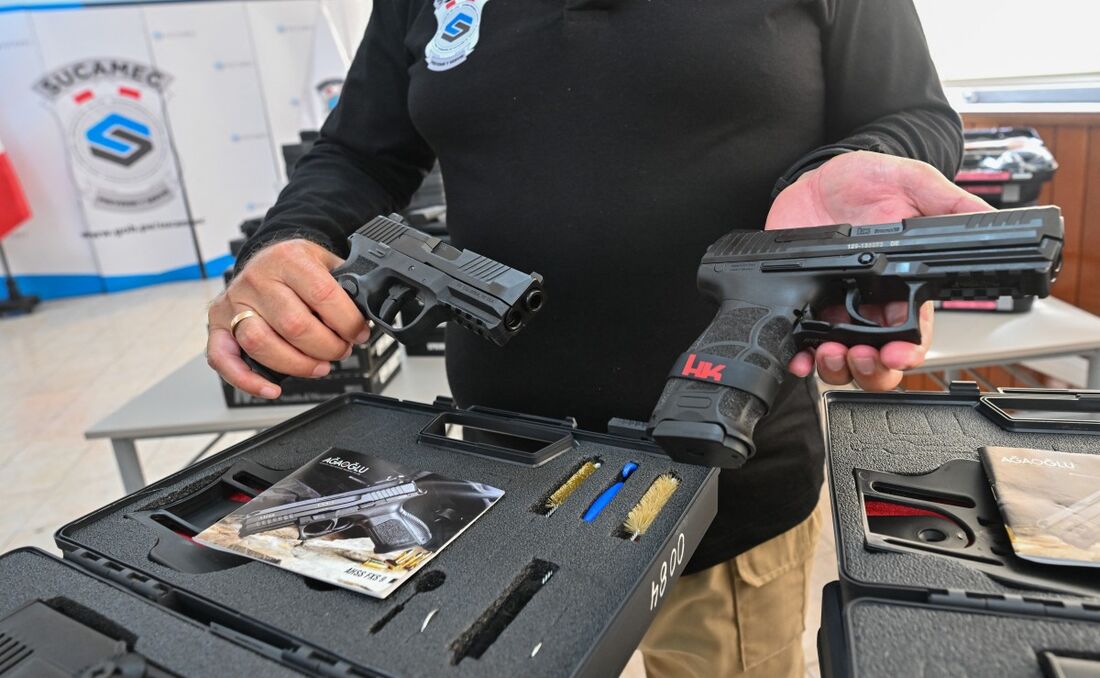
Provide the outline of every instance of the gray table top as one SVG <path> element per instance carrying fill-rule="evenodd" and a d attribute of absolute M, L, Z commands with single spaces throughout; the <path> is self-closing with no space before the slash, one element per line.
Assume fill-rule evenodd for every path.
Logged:
<path fill-rule="evenodd" d="M 310 409 L 313 405 L 303 404 L 230 408 L 225 405 L 218 376 L 207 366 L 204 356 L 199 355 L 85 431 L 85 438 L 146 438 L 265 429 Z M 438 395 L 449 395 L 441 357 L 410 357 L 385 391 L 385 395 L 402 399 L 430 402 Z"/>
<path fill-rule="evenodd" d="M 938 312 L 936 317 L 933 343 L 923 366 L 915 371 L 929 371 L 951 366 L 1004 363 L 1058 355 L 1081 354 L 1100 350 L 1100 318 L 1063 301 L 1053 298 L 1036 300 L 1029 313 Z"/>

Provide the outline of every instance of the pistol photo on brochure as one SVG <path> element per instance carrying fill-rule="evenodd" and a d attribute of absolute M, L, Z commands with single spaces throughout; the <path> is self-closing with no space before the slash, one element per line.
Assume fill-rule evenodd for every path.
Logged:
<path fill-rule="evenodd" d="M 311 578 L 384 599 L 434 557 L 502 496 L 504 491 L 482 484 L 409 469 L 369 455 L 331 448 L 195 537 L 201 544 L 275 565 Z"/>

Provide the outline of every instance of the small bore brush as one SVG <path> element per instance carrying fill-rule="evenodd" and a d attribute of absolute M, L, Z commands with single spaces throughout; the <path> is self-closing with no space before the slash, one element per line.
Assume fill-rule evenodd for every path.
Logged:
<path fill-rule="evenodd" d="M 601 461 L 596 458 L 586 461 L 563 483 L 545 500 L 542 507 L 546 516 L 552 515 L 595 471 L 601 467 Z"/>
<path fill-rule="evenodd" d="M 637 541 L 651 526 L 680 484 L 680 479 L 671 473 L 666 473 L 657 477 L 638 502 L 628 513 L 622 527 L 623 532 L 633 541 Z"/>

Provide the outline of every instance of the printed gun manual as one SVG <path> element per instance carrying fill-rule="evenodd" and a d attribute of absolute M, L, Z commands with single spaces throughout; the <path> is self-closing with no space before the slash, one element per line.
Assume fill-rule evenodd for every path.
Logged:
<path fill-rule="evenodd" d="M 1040 563 L 1100 567 L 1100 455 L 1017 448 L 986 447 L 981 450 L 980 455 L 999 507 L 1014 551 L 1019 557 Z"/>
<path fill-rule="evenodd" d="M 389 596 L 502 497 L 504 491 L 484 484 L 408 469 L 395 463 L 369 455 L 333 448 L 318 456 L 195 537 L 195 541 L 206 546 L 266 562 L 305 576 L 380 598 Z"/>

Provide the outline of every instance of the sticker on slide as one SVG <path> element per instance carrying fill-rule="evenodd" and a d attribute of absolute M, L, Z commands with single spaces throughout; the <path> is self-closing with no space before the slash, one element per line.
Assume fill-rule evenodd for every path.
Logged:
<path fill-rule="evenodd" d="M 445 71 L 462 64 L 473 51 L 478 41 L 483 9 L 488 0 L 434 0 L 434 11 L 437 22 L 437 31 L 424 50 L 428 69 L 434 71 Z"/>
<path fill-rule="evenodd" d="M 159 99 L 170 80 L 169 76 L 151 66 L 122 59 L 98 58 L 72 63 L 45 74 L 35 83 L 34 89 L 52 104 L 62 124 L 70 150 L 74 177 L 85 201 L 96 208 L 109 211 L 136 212 L 148 210 L 172 200 L 179 191 L 179 182 Z"/>

